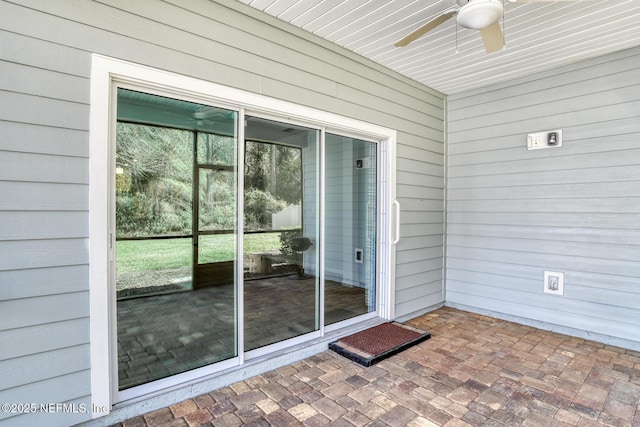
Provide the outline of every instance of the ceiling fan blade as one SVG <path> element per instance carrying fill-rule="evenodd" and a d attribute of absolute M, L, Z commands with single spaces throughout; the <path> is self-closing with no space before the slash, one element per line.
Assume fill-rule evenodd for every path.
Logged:
<path fill-rule="evenodd" d="M 457 11 L 452 11 L 443 14 L 435 18 L 413 32 L 396 43 L 395 44 L 396 47 L 402 47 L 407 45 L 417 39 L 446 21 L 457 14 Z"/>
<path fill-rule="evenodd" d="M 495 23 L 485 28 L 480 30 L 480 33 L 487 53 L 490 53 L 498 51 L 504 48 L 505 44 L 504 41 L 504 37 L 500 26 L 498 20 Z"/>

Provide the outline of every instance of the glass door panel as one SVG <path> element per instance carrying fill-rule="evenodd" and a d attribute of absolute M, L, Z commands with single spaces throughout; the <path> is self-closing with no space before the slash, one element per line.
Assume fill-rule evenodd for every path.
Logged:
<path fill-rule="evenodd" d="M 214 264 L 219 260 L 235 262 L 236 208 L 235 183 L 235 155 L 229 157 L 237 148 L 235 132 L 237 123 L 236 112 L 125 89 L 119 89 L 116 132 L 115 199 L 118 387 L 120 391 L 237 356 L 236 335 L 236 288 L 234 276 L 222 285 L 208 285 L 197 266 L 199 260 L 207 264 Z M 206 151 L 207 140 L 216 142 L 210 144 L 209 159 L 224 158 L 222 178 L 217 175 L 216 163 L 203 161 L 206 165 L 202 179 L 198 172 L 200 159 L 198 147 Z M 228 232 L 224 235 L 201 235 L 199 213 L 205 210 L 202 229 Z M 223 242 L 213 242 L 217 238 L 222 238 Z"/>
<path fill-rule="evenodd" d="M 376 265 L 377 145 L 371 142 L 326 133 L 325 144 L 325 218 L 327 226 L 325 230 L 325 262 L 324 301 L 325 325 L 337 322 L 375 311 L 376 293 Z"/>
<path fill-rule="evenodd" d="M 247 116 L 245 131 L 244 259 L 244 312 L 245 351 L 249 351 L 317 330 L 319 326 L 318 225 L 319 198 L 318 187 L 319 159 L 318 154 L 319 130 Z"/>

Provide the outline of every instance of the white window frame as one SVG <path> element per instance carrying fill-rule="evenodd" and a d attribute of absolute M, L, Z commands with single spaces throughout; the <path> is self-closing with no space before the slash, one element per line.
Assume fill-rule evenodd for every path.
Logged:
<path fill-rule="evenodd" d="M 377 315 L 387 320 L 395 317 L 395 244 L 398 240 L 399 220 L 395 207 L 396 134 L 394 130 L 327 112 L 185 76 L 96 54 L 92 54 L 90 135 L 89 238 L 91 384 L 92 406 L 98 409 L 91 415 L 96 418 L 106 415 L 114 403 L 113 391 L 118 377 L 113 372 L 112 357 L 116 350 L 112 344 L 117 333 L 113 313 L 115 309 L 115 296 L 109 287 L 112 282 L 115 242 L 110 198 L 115 184 L 113 174 L 115 125 L 116 119 L 116 84 L 130 85 L 157 90 L 169 96 L 174 93 L 178 98 L 225 106 L 241 111 L 240 118 L 245 110 L 262 115 L 311 124 L 328 132 L 370 140 L 375 139 L 380 143 L 379 169 L 380 173 L 379 202 L 379 221 L 378 298 Z M 175 387 L 198 378 L 206 372 L 195 370 L 189 378 L 182 378 L 179 382 L 166 381 L 166 387 Z M 240 354 L 231 364 L 238 367 L 243 363 L 244 355 Z"/>

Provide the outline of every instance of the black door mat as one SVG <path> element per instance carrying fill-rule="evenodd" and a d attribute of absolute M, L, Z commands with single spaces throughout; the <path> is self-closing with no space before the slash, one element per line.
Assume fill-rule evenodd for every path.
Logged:
<path fill-rule="evenodd" d="M 366 367 L 376 364 L 380 361 L 392 356 L 430 338 L 431 334 L 425 331 L 406 325 L 394 322 L 387 322 L 345 337 L 333 342 L 329 344 L 329 348 L 339 354 L 349 359 Z"/>

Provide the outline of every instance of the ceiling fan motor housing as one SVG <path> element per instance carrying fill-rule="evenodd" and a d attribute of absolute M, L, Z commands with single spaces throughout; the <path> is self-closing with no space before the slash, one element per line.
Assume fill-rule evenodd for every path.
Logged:
<path fill-rule="evenodd" d="M 478 30 L 486 28 L 496 22 L 502 17 L 503 11 L 503 5 L 501 0 L 469 0 L 465 5 L 460 8 L 457 14 L 457 22 L 461 27 Z"/>

